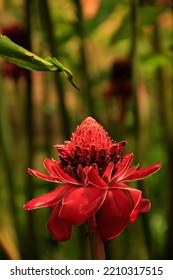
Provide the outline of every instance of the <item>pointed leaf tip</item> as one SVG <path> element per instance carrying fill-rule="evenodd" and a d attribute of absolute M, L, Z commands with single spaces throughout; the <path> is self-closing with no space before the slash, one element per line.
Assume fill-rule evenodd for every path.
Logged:
<path fill-rule="evenodd" d="M 61 62 L 54 57 L 47 57 L 44 59 L 38 56 L 17 44 L 15 43 L 6 36 L 0 34 L 0 57 L 4 58 L 11 63 L 19 66 L 20 67 L 33 71 L 51 71 L 64 72 L 65 75 L 68 80 L 75 88 L 79 90 L 79 88 L 75 82 L 73 78 L 73 76 L 70 70 L 63 66 Z"/>
<path fill-rule="evenodd" d="M 64 67 L 63 72 L 64 70 L 64 74 L 67 79 L 73 86 L 74 87 L 78 90 L 80 91 L 80 90 L 78 86 L 74 80 L 74 78 L 70 70 Z"/>

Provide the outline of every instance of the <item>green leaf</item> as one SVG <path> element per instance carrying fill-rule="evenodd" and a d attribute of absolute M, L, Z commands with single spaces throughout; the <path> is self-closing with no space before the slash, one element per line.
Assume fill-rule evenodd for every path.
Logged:
<path fill-rule="evenodd" d="M 130 18 L 130 14 L 128 12 L 124 17 L 120 26 L 119 25 L 119 29 L 112 35 L 111 42 L 111 44 L 116 43 L 114 42 L 120 41 L 127 38 L 130 38 L 131 34 Z"/>
<path fill-rule="evenodd" d="M 34 71 L 57 71 L 57 68 L 51 63 L 46 60 L 39 57 L 20 46 L 11 41 L 9 38 L 3 35 L 0 35 L 0 56 L 4 58 L 8 61 L 21 67 Z"/>
<path fill-rule="evenodd" d="M 51 63 L 52 64 L 56 67 L 58 72 L 60 72 L 64 71 L 64 67 L 63 66 L 55 57 L 51 58 L 52 57 L 49 57 L 45 58 L 46 61 Z"/>
<path fill-rule="evenodd" d="M 57 71 L 63 71 L 65 76 L 74 87 L 79 90 L 79 88 L 75 82 L 73 78 L 72 72 L 61 64 L 55 57 L 51 58 L 52 57 L 47 57 L 46 60 L 47 61 L 51 62 L 53 65 L 57 67 L 57 69 L 60 69 Z"/>
<path fill-rule="evenodd" d="M 165 11 L 165 7 L 146 5 L 147 6 L 143 6 L 139 8 L 139 25 L 142 26 L 147 26 L 155 23 L 158 16 L 160 14 L 164 11 Z"/>
<path fill-rule="evenodd" d="M 156 20 L 159 14 L 163 12 L 165 9 L 165 7 L 146 6 L 141 6 L 143 7 L 139 7 L 139 20 L 138 25 L 139 23 L 139 29 L 145 26 L 147 26 L 155 23 Z M 129 10 L 122 20 L 122 22 L 117 31 L 112 35 L 111 42 L 112 44 L 121 40 L 128 38 L 130 38 L 131 34 L 131 19 L 130 10 Z"/>
<path fill-rule="evenodd" d="M 20 67 L 33 71 L 51 71 L 64 72 L 65 77 L 67 78 L 74 87 L 78 89 L 78 87 L 74 81 L 72 73 L 66 68 L 55 58 L 53 58 L 49 57 L 44 59 L 36 55 L 20 46 L 16 44 L 7 37 L 3 35 L 0 35 L 0 56 L 4 58 L 11 63 L 18 65 Z"/>
<path fill-rule="evenodd" d="M 152 54 L 144 56 L 141 57 L 141 61 L 143 64 L 143 66 L 149 66 L 155 68 L 161 67 L 164 66 L 170 65 L 171 62 L 170 62 L 169 58 L 165 55 L 157 53 L 156 54 Z"/>

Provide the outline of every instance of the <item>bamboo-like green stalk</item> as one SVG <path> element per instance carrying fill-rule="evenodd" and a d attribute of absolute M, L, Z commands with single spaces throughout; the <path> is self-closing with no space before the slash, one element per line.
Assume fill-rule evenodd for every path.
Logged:
<path fill-rule="evenodd" d="M 42 1 L 40 0 L 39 2 L 41 19 L 46 36 L 48 41 L 51 54 L 51 55 L 56 57 L 57 58 L 59 57 L 59 53 L 57 41 L 55 42 L 55 37 L 54 26 L 51 17 L 49 5 L 47 0 Z M 71 134 L 70 131 L 70 123 L 68 114 L 65 103 L 65 91 L 63 83 L 61 77 L 56 75 L 55 78 L 55 85 L 57 90 L 57 94 L 59 99 L 59 107 L 61 118 L 62 125 L 62 129 L 64 136 L 65 139 L 69 139 Z"/>
<path fill-rule="evenodd" d="M 78 237 L 78 242 L 79 246 L 78 259 L 83 260 L 90 258 L 89 250 L 90 250 L 88 246 L 87 233 L 86 225 L 85 223 L 81 225 L 77 228 L 78 232 L 77 231 Z"/>
<path fill-rule="evenodd" d="M 135 135 L 136 139 L 137 139 L 136 143 L 136 147 L 137 153 L 139 149 L 137 146 L 139 142 L 138 140 L 139 136 L 140 125 L 139 124 L 139 115 L 137 97 L 137 88 L 139 75 L 138 72 L 138 26 L 138 0 L 132 0 L 131 3 L 131 46 L 129 56 L 131 60 L 132 68 L 132 87 L 134 106 L 134 117 Z"/>
<path fill-rule="evenodd" d="M 27 143 L 26 158 L 25 162 L 26 166 L 26 171 L 28 167 L 33 166 L 33 153 L 34 149 L 33 128 L 33 114 L 32 107 L 33 109 L 32 102 L 32 83 L 31 72 L 27 71 L 26 82 L 26 100 L 25 109 L 26 115 L 25 119 L 26 125 L 26 134 L 27 140 L 26 138 Z M 26 212 L 27 217 L 27 221 L 25 241 L 26 243 L 23 249 L 23 258 L 32 259 L 38 259 L 38 251 L 36 231 L 36 225 L 35 216 L 34 212 Z M 26 25 L 27 41 L 27 46 L 30 51 L 31 49 L 31 7 L 32 1 L 30 0 L 25 0 Z M 26 201 L 28 201 L 34 197 L 34 193 L 32 185 L 32 177 L 28 175 L 26 178 L 26 182 L 25 191 Z"/>
<path fill-rule="evenodd" d="M 172 217 L 173 209 L 173 174 L 172 170 L 173 166 L 173 133 L 172 122 L 173 118 L 172 109 L 172 102 L 171 91 L 167 73 L 167 69 L 159 66 L 156 72 L 158 83 L 158 88 L 160 111 L 160 117 L 163 128 L 164 133 L 163 138 L 164 136 L 165 149 L 167 153 L 168 168 L 169 180 L 169 187 L 168 191 L 169 191 L 168 215 L 167 220 L 168 226 L 165 247 L 165 251 L 162 258 L 171 260 L 173 257 L 173 240 L 172 236 L 173 232 L 173 221 Z M 162 53 L 162 41 L 160 37 L 159 23 L 156 23 L 154 27 L 154 45 L 156 53 Z"/>
<path fill-rule="evenodd" d="M 19 245 L 20 235 L 20 228 L 19 224 L 17 207 L 16 200 L 16 194 L 15 171 L 15 161 L 14 146 L 13 137 L 9 120 L 8 115 L 9 111 L 6 102 L 7 95 L 6 95 L 4 89 L 3 91 L 1 86 L 0 97 L 0 150 L 1 158 L 3 166 L 3 170 L 5 171 L 5 175 L 7 184 L 4 186 L 7 186 L 8 199 L 7 203 L 10 210 L 10 212 L 12 219 L 12 223 L 14 226 L 14 230 L 17 238 L 17 242 Z M 3 209 L 1 209 L 1 210 L 3 214 Z"/>
<path fill-rule="evenodd" d="M 44 130 L 45 146 L 46 156 L 50 158 L 52 157 L 51 151 L 50 147 L 52 146 L 52 118 L 50 114 L 45 110 L 44 115 L 43 121 L 44 123 Z M 43 86 L 43 106 L 49 104 L 49 95 L 47 93 L 49 89 L 48 81 L 47 77 L 44 77 Z M 45 109 L 47 109 L 46 107 Z"/>
<path fill-rule="evenodd" d="M 138 13 L 139 5 L 139 0 L 132 0 L 131 3 L 131 35 L 131 44 L 130 55 L 132 66 L 132 87 L 134 106 L 133 108 L 134 112 L 134 117 L 135 135 L 134 133 L 135 141 L 135 148 L 136 150 L 135 154 L 135 158 L 139 163 L 140 161 L 142 147 L 141 144 L 141 123 L 139 110 L 138 103 L 138 94 L 140 76 L 139 73 L 138 49 L 139 24 L 138 18 L 139 16 L 139 11 Z M 148 251 L 148 255 L 151 255 L 151 248 L 150 243 L 151 239 L 151 235 L 149 226 L 149 222 L 147 216 L 143 215 L 141 218 L 142 220 L 145 242 Z M 142 190 L 144 193 L 144 189 L 142 188 L 142 184 L 139 180 L 138 184 L 138 188 Z"/>
<path fill-rule="evenodd" d="M 77 30 L 77 35 L 79 36 L 80 42 L 79 50 L 80 52 L 80 69 L 83 83 L 82 94 L 84 105 L 84 107 L 86 103 L 87 107 L 87 114 L 88 112 L 90 116 L 95 117 L 96 117 L 95 107 L 94 104 L 94 100 L 91 93 L 91 82 L 89 76 L 88 68 L 87 53 L 85 44 L 84 31 L 84 22 L 81 4 L 81 1 L 79 0 L 74 0 L 74 2 L 76 9 L 76 13 L 78 21 L 76 24 Z"/>

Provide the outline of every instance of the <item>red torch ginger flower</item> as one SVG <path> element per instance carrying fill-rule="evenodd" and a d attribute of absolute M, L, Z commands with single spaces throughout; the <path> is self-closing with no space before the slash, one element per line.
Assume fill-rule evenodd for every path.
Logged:
<path fill-rule="evenodd" d="M 28 169 L 30 174 L 44 180 L 57 183 L 62 183 L 55 190 L 33 199 L 24 205 L 24 210 L 29 210 L 44 207 L 50 207 L 52 211 L 48 222 L 47 227 L 54 239 L 60 241 L 68 240 L 71 236 L 72 228 L 73 225 L 81 225 L 88 220 L 90 226 L 98 227 L 102 238 L 104 241 L 112 239 L 121 233 L 125 228 L 129 222 L 133 222 L 140 214 L 148 212 L 150 208 L 150 203 L 148 199 L 143 198 L 140 190 L 127 186 L 125 183 L 142 179 L 154 173 L 160 169 L 161 164 L 157 163 L 144 168 L 138 169 L 139 164 L 130 168 L 133 158 L 133 153 L 122 154 L 126 141 L 117 143 L 112 141 L 103 127 L 92 118 L 88 117 L 77 128 L 70 141 L 65 141 L 64 145 L 56 145 L 55 147 L 59 154 L 59 162 L 53 159 L 45 158 L 44 165 L 49 174 L 44 174 L 35 170 Z"/>

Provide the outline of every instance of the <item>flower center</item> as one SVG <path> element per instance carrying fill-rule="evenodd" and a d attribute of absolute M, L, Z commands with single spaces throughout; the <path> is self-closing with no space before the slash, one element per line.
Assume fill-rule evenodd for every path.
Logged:
<path fill-rule="evenodd" d="M 98 169 L 99 174 L 101 175 L 109 162 L 113 162 L 115 164 L 120 160 L 122 156 L 121 156 L 123 148 L 124 148 L 125 142 L 116 143 L 111 140 L 107 133 L 101 125 L 96 122 L 93 118 L 89 117 L 79 126 L 78 126 L 70 141 L 65 141 L 65 145 L 56 145 L 55 148 L 59 151 L 60 164 L 62 168 L 68 172 L 68 171 L 72 169 L 76 176 L 77 174 L 78 165 L 82 165 L 82 168 L 96 164 Z"/>

